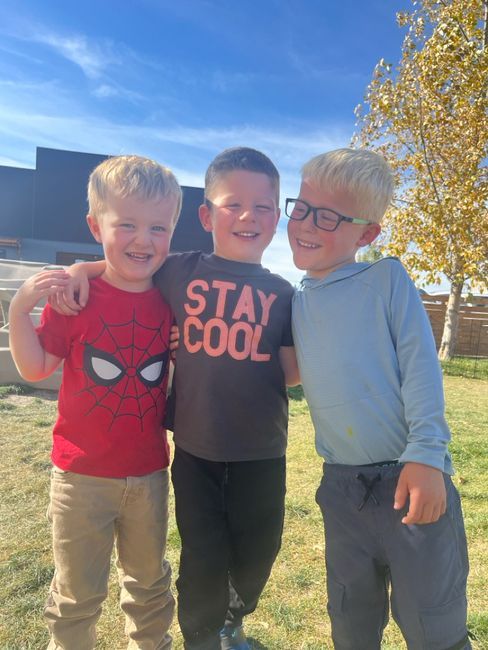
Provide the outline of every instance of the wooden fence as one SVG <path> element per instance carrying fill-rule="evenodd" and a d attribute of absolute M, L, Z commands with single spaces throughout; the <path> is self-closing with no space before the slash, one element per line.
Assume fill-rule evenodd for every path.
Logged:
<path fill-rule="evenodd" d="M 477 296 L 469 303 L 463 298 L 461 302 L 459 318 L 457 341 L 455 351 L 455 356 L 488 357 L 488 296 Z M 422 294 L 421 297 L 430 320 L 436 343 L 438 350 L 441 342 L 448 299 L 448 295 L 434 295 Z"/>

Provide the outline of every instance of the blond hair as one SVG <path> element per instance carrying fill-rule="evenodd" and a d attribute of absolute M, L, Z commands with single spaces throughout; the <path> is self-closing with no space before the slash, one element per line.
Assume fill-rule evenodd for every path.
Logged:
<path fill-rule="evenodd" d="M 302 169 L 302 179 L 322 190 L 333 191 L 345 191 L 352 195 L 357 203 L 359 212 L 356 216 L 375 222 L 380 222 L 392 199 L 394 186 L 393 174 L 389 165 L 384 157 L 370 150 L 360 149 L 342 148 L 318 155 L 305 164 Z"/>
<path fill-rule="evenodd" d="M 123 198 L 130 197 L 136 197 L 142 200 L 155 201 L 164 198 L 176 198 L 176 207 L 172 223 L 176 224 L 181 210 L 182 200 L 182 192 L 177 180 L 171 170 L 150 159 L 134 155 L 124 155 L 109 158 L 97 166 L 90 175 L 88 185 L 88 193 L 89 213 L 97 220 L 103 212 L 110 197 L 115 196 Z"/>

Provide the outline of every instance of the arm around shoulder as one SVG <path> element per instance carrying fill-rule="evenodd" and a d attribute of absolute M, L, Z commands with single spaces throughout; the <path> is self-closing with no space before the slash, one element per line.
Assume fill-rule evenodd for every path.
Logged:
<path fill-rule="evenodd" d="M 69 281 L 65 287 L 59 290 L 50 297 L 49 301 L 54 310 L 60 314 L 70 316 L 74 316 L 87 305 L 89 293 L 89 280 L 98 277 L 104 273 L 106 266 L 105 259 L 92 262 L 79 262 L 68 267 L 66 271 Z"/>

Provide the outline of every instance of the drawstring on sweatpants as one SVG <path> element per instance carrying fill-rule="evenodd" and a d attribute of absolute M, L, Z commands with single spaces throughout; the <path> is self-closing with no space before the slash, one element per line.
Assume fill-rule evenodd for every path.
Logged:
<path fill-rule="evenodd" d="M 379 502 L 374 492 L 374 487 L 377 483 L 381 481 L 381 476 L 382 475 L 378 474 L 373 478 L 369 481 L 364 474 L 358 473 L 356 477 L 362 484 L 365 489 L 365 493 L 363 498 L 361 502 L 358 506 L 358 510 L 361 511 L 370 498 L 371 498 L 376 505 L 379 506 Z"/>

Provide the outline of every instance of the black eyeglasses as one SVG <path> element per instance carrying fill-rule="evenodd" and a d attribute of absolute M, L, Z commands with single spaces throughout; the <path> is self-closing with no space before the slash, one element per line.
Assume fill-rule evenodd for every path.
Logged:
<path fill-rule="evenodd" d="M 315 207 L 300 199 L 295 199 L 287 198 L 285 205 L 285 213 L 287 217 L 293 220 L 302 221 L 312 212 L 314 225 L 318 228 L 327 231 L 335 231 L 343 220 L 349 223 L 368 225 L 374 222 L 360 218 L 355 218 L 344 216 L 329 208 Z"/>

